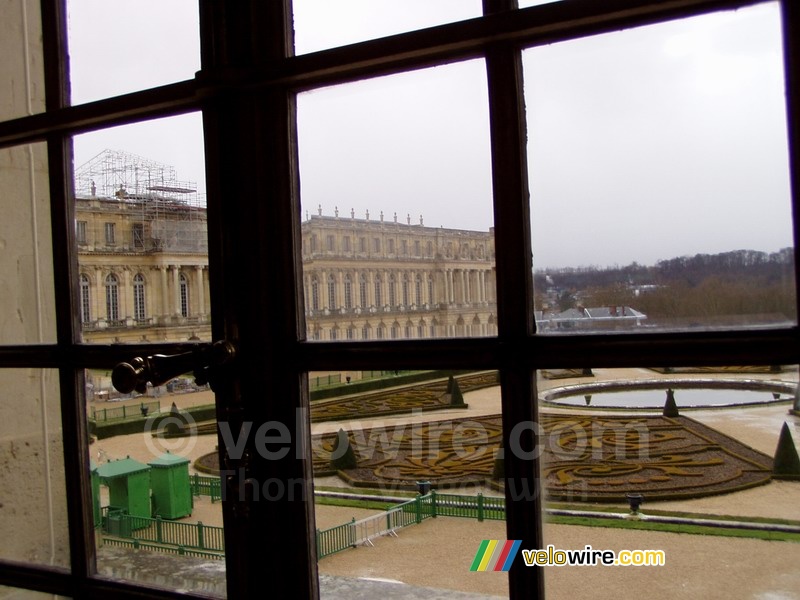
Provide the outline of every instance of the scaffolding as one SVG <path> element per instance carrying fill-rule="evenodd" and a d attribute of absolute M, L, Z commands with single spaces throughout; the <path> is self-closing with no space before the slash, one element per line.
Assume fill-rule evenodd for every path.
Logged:
<path fill-rule="evenodd" d="M 205 201 L 198 193 L 196 183 L 178 180 L 174 167 L 156 162 L 134 154 L 107 149 L 77 168 L 75 172 L 75 192 L 78 203 L 79 241 L 98 249 L 102 247 L 126 251 L 155 252 L 207 253 L 207 231 Z M 118 231 L 109 229 L 109 219 L 87 218 L 83 221 L 86 231 L 80 230 L 81 210 L 88 210 L 91 205 L 93 215 L 99 212 L 114 213 L 126 223 Z"/>

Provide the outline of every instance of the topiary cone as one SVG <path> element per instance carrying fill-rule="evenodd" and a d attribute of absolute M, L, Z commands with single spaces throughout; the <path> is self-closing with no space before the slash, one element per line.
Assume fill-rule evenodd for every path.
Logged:
<path fill-rule="evenodd" d="M 774 459 L 773 472 L 776 475 L 800 476 L 800 457 L 795 446 L 788 424 L 784 422 L 780 435 Z"/>
<path fill-rule="evenodd" d="M 665 403 L 663 410 L 663 416 L 673 418 L 678 417 L 679 413 L 677 405 L 675 401 L 674 395 L 674 391 L 671 389 L 667 390 L 667 395 Z"/>
<path fill-rule="evenodd" d="M 450 406 L 462 406 L 465 404 L 464 399 L 457 380 L 453 380 L 450 399 Z"/>
<path fill-rule="evenodd" d="M 330 463 L 332 468 L 336 470 L 344 470 L 357 467 L 357 459 L 350 439 L 346 432 L 340 428 L 333 446 Z"/>

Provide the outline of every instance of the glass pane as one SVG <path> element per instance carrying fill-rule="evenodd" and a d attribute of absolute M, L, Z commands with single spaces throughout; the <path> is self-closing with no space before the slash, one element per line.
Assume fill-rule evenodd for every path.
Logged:
<path fill-rule="evenodd" d="M 425 0 L 405 0 L 401 3 L 383 0 L 294 0 L 295 53 L 302 54 L 405 32 L 481 16 L 482 9 L 480 0 L 439 0 L 432 2 Z"/>
<path fill-rule="evenodd" d="M 197 0 L 139 0 L 132 2 L 101 0 L 67 0 L 72 104 L 78 104 L 193 78 L 200 67 L 199 28 L 199 13 Z"/>
<path fill-rule="evenodd" d="M 310 373 L 312 453 L 314 463 L 318 552 L 323 597 L 339 597 L 328 576 L 358 578 L 356 586 L 372 586 L 363 597 L 380 597 L 385 579 L 409 585 L 408 596 L 431 597 L 430 588 L 508 597 L 508 573 L 486 568 L 493 554 L 481 550 L 484 539 L 506 542 L 504 500 L 498 488 L 495 457 L 501 436 L 498 372 L 396 371 L 352 371 Z M 487 558 L 481 570 L 476 555 Z"/>
<path fill-rule="evenodd" d="M 523 8 L 535 6 L 552 3 L 558 1 L 562 0 L 519 0 L 518 2 L 519 8 Z"/>
<path fill-rule="evenodd" d="M 482 61 L 473 61 L 312 91 L 298 95 L 298 130 L 303 213 L 302 233 L 307 332 L 309 340 L 367 340 L 496 335 L 493 223 L 485 73 Z"/>
<path fill-rule="evenodd" d="M 0 150 L 0 191 L 9 208 L 0 222 L 0 304 L 4 318 L 0 327 L 0 344 L 31 344 L 54 343 L 56 338 L 51 233 L 48 169 L 46 148 L 43 143 Z"/>
<path fill-rule="evenodd" d="M 75 137 L 76 238 L 79 263 L 79 306 L 84 338 L 87 343 L 163 342 L 210 339 L 210 309 L 208 279 L 208 249 L 202 126 L 198 113 L 105 130 Z"/>
<path fill-rule="evenodd" d="M 60 395 L 57 371 L 41 369 L 1 369 L 0 374 L 0 462 L 3 466 L 0 470 L 0 530 L 5 536 L 0 548 L 0 559 L 69 568 L 70 562 L 60 405 Z"/>
<path fill-rule="evenodd" d="M 0 92 L 0 120 L 6 120 L 43 112 L 45 107 L 42 36 L 40 4 L 37 0 L 12 0 L 4 4 L 0 21 L 0 55 L 3 59 L 0 63 L 0 78 L 5 84 Z"/>
<path fill-rule="evenodd" d="M 793 326 L 796 322 L 794 267 L 779 6 L 769 4 L 526 50 L 524 60 L 528 112 L 533 254 L 538 332 L 549 333 Z"/>
<path fill-rule="evenodd" d="M 225 553 L 221 501 L 223 492 L 219 475 L 214 397 L 211 391 L 193 386 L 190 380 L 180 378 L 158 388 L 148 388 L 146 395 L 108 397 L 109 373 L 91 371 L 86 374 L 88 416 L 91 435 L 89 448 L 97 546 L 97 572 L 102 577 L 150 584 L 169 589 L 181 589 L 226 597 Z"/>
<path fill-rule="evenodd" d="M 0 599 L 5 600 L 56 600 L 67 599 L 67 596 L 55 596 L 51 594 L 47 594 L 30 590 L 1 586 L 0 587 Z"/>
<path fill-rule="evenodd" d="M 545 578 L 548 595 L 590 595 L 591 589 L 627 590 L 630 597 L 652 590 L 688 590 L 699 597 L 762 597 L 792 593 L 798 582 L 794 536 L 780 532 L 783 523 L 800 519 L 797 502 L 785 500 L 800 497 L 800 487 L 791 477 L 800 467 L 793 439 L 798 439 L 797 419 L 790 412 L 799 410 L 797 365 L 604 369 L 554 369 L 538 371 L 539 422 L 536 426 L 542 440 L 542 473 L 547 511 L 544 540 L 548 564 L 570 556 L 597 566 L 580 568 L 581 578 L 570 576 L 576 569 L 547 567 Z M 665 565 L 608 569 L 601 561 L 662 560 Z M 719 569 L 697 568 L 712 557 Z M 728 521 L 728 526 L 709 527 L 707 521 Z"/>

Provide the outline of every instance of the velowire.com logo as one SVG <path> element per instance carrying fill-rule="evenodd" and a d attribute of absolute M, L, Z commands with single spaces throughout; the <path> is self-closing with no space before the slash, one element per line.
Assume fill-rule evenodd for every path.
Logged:
<path fill-rule="evenodd" d="M 480 545 L 470 569 L 472 571 L 508 571 L 510 568 L 519 550 L 521 544 L 521 540 L 483 540 Z"/>

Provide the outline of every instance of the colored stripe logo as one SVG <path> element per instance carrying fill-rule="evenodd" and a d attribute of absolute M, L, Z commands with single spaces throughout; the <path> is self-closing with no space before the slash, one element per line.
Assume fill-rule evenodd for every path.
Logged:
<path fill-rule="evenodd" d="M 519 550 L 521 544 L 521 540 L 483 540 L 481 543 L 470 568 L 471 571 L 508 571 L 510 568 Z"/>

